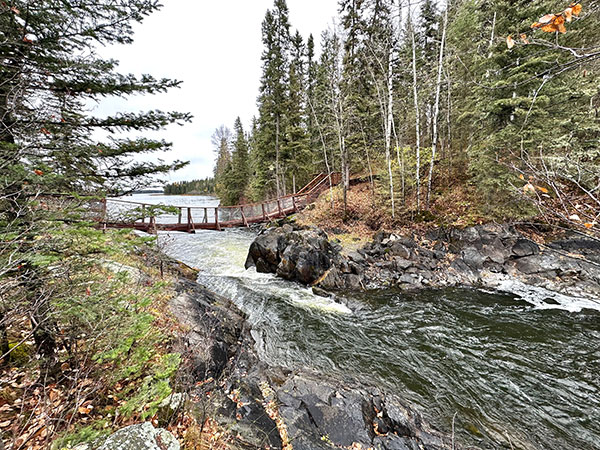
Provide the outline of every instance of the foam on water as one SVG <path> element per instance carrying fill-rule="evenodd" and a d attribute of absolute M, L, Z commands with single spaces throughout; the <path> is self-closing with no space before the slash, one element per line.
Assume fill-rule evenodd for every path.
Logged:
<path fill-rule="evenodd" d="M 498 282 L 495 287 L 500 291 L 511 293 L 516 295 L 523 300 L 533 305 L 535 309 L 559 309 L 571 312 L 580 312 L 584 309 L 596 310 L 600 311 L 600 300 L 588 297 L 579 297 L 566 295 L 540 287 L 528 285 L 517 280 L 506 279 Z"/>
<path fill-rule="evenodd" d="M 304 308 L 320 310 L 324 312 L 340 314 L 352 314 L 351 309 L 329 297 L 323 297 L 315 295 L 310 288 L 306 288 L 294 283 L 279 279 L 273 274 L 258 273 L 254 267 L 246 270 L 244 266 L 252 236 L 252 232 L 245 230 L 228 230 L 224 233 L 216 231 L 199 231 L 203 236 L 172 232 L 159 234 L 159 239 L 167 252 L 193 267 L 202 261 L 202 266 L 199 276 L 198 281 L 210 289 L 235 301 L 243 302 L 244 293 L 250 291 L 256 294 L 272 296 Z"/>

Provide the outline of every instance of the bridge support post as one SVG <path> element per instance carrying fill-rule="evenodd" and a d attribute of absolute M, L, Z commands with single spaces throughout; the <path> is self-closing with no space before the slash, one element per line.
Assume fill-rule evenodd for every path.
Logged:
<path fill-rule="evenodd" d="M 242 219 L 244 226 L 248 227 L 248 223 L 246 217 L 244 213 L 244 207 L 242 206 L 240 206 L 240 208 Z"/>
<path fill-rule="evenodd" d="M 181 224 L 182 222 L 182 209 L 180 206 L 178 209 L 178 224 Z"/>
<path fill-rule="evenodd" d="M 192 228 L 192 217 L 191 208 L 188 207 L 187 210 L 187 225 L 188 233 Z"/>
<path fill-rule="evenodd" d="M 221 228 L 219 222 L 218 211 L 218 207 L 216 207 L 215 210 L 215 217 L 216 229 L 219 231 L 221 231 Z"/>
<path fill-rule="evenodd" d="M 262 211 L 263 220 L 267 221 L 266 220 L 267 218 L 266 215 L 265 206 L 263 202 L 261 205 Z"/>
<path fill-rule="evenodd" d="M 142 223 L 145 223 L 146 211 L 146 206 L 144 203 L 142 206 Z"/>
<path fill-rule="evenodd" d="M 280 199 L 277 199 L 278 213 L 280 218 L 283 215 L 282 212 L 281 204 Z"/>

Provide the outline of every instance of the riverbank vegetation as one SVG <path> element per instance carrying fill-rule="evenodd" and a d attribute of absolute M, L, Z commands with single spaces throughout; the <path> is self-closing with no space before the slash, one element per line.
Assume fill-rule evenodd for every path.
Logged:
<path fill-rule="evenodd" d="M 181 364 L 180 355 L 170 350 L 173 322 L 165 312 L 165 303 L 173 293 L 172 279 L 160 276 L 158 260 L 148 241 L 125 232 L 101 232 L 91 220 L 100 210 L 98 199 L 107 195 L 119 195 L 148 185 L 153 176 L 184 166 L 180 161 L 168 164 L 134 160 L 136 155 L 169 149 L 171 144 L 161 140 L 121 138 L 114 132 L 156 130 L 169 124 L 189 122 L 189 113 L 153 111 L 136 113 L 120 112 L 107 118 L 91 115 L 89 104 L 105 97 L 164 92 L 179 85 L 179 81 L 117 73 L 117 61 L 100 58 L 94 49 L 98 46 L 132 42 L 132 26 L 159 8 L 158 1 L 70 2 L 48 0 L 43 2 L 13 1 L 0 3 L 0 318 L 0 440 L 13 450 L 47 448 L 52 444 L 58 449 L 106 433 L 121 425 L 155 417 L 157 404 L 171 392 L 171 383 Z M 101 135 L 109 135 L 104 141 L 96 138 Z"/>
<path fill-rule="evenodd" d="M 433 220 L 461 212 L 456 222 L 465 222 L 536 217 L 589 232 L 598 231 L 600 172 L 599 72 L 600 40 L 597 33 L 600 7 L 596 2 L 509 2 L 501 0 L 465 0 L 448 2 L 340 1 L 337 23 L 319 37 L 303 36 L 293 29 L 285 0 L 276 0 L 263 21 L 262 79 L 258 98 L 258 114 L 245 135 L 236 122 L 237 138 L 243 137 L 250 153 L 246 164 L 234 164 L 227 132 L 217 144 L 219 158 L 215 173 L 219 193 L 229 190 L 229 203 L 237 203 L 240 198 L 260 199 L 293 193 L 317 172 L 342 172 L 342 198 L 331 203 L 331 211 L 350 217 L 353 213 L 347 197 L 351 178 L 367 177 L 372 187 L 369 203 L 392 224 L 401 225 L 414 220 Z M 232 190 L 229 178 L 238 181 Z M 320 54 L 315 41 L 320 40 Z"/>

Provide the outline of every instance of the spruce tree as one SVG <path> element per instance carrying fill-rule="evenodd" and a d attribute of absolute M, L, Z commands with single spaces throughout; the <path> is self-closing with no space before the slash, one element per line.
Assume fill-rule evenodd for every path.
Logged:
<path fill-rule="evenodd" d="M 282 195 L 285 189 L 285 180 L 282 173 L 282 148 L 285 144 L 284 140 L 287 116 L 286 109 L 288 93 L 289 59 L 290 37 L 288 14 L 288 10 L 285 0 L 275 0 L 273 9 L 267 11 L 262 26 L 262 37 L 264 48 L 262 56 L 263 71 L 258 101 L 259 115 L 255 154 L 255 167 L 256 175 L 253 182 L 254 197 L 262 197 L 273 192 L 278 196 Z"/>
<path fill-rule="evenodd" d="M 132 26 L 160 8 L 159 1 L 57 0 L 34 1 L 13 0 L 0 3 L 0 231 L 2 243 L 0 247 L 0 296 L 3 300 L 0 310 L 0 336 L 4 334 L 6 323 L 20 314 L 32 318 L 32 333 L 42 372 L 39 378 L 53 377 L 57 371 L 59 337 L 57 333 L 57 316 L 64 312 L 47 290 L 47 282 L 63 270 L 68 270 L 69 261 L 77 258 L 79 249 L 63 236 L 65 224 L 91 219 L 89 199 L 84 199 L 82 208 L 78 202 L 82 195 L 97 196 L 122 193 L 148 183 L 155 176 L 183 166 L 181 162 L 167 164 L 136 160 L 137 154 L 170 149 L 170 143 L 144 138 L 117 138 L 114 132 L 157 130 L 169 124 L 187 122 L 191 116 L 185 113 L 153 111 L 142 113 L 123 112 L 105 118 L 90 115 L 86 105 L 106 97 L 158 93 L 179 86 L 179 82 L 167 79 L 156 79 L 149 75 L 138 76 L 117 73 L 117 61 L 100 58 L 95 49 L 100 45 L 132 43 Z M 109 139 L 101 141 L 94 138 L 96 129 L 111 132 Z M 42 233 L 47 241 L 43 247 L 35 243 Z M 63 306 L 73 299 L 63 298 Z"/>
<path fill-rule="evenodd" d="M 303 39 L 298 31 L 291 40 L 291 58 L 289 72 L 288 98 L 286 111 L 287 117 L 286 126 L 284 158 L 288 176 L 291 181 L 292 191 L 296 192 L 299 183 L 307 182 L 311 171 L 309 148 L 309 138 L 307 134 L 305 114 L 305 78 L 304 45 Z"/>

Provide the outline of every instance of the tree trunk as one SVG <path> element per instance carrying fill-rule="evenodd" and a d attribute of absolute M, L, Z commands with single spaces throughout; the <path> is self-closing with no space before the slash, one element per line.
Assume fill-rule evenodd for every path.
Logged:
<path fill-rule="evenodd" d="M 390 187 L 390 193 L 392 214 L 392 218 L 395 218 L 395 205 L 394 192 L 393 177 L 391 161 L 391 136 L 393 124 L 393 63 L 392 58 L 393 54 L 390 48 L 388 59 L 388 68 L 387 87 L 388 93 L 387 110 L 387 114 L 385 132 L 385 147 L 386 159 L 388 167 L 388 172 Z"/>
<path fill-rule="evenodd" d="M 276 157 L 275 168 L 276 190 L 276 194 L 277 198 L 281 197 L 281 190 L 280 181 L 281 183 L 280 174 L 280 144 L 279 140 L 280 130 L 280 118 L 277 113 L 276 122 L 276 130 L 275 143 Z"/>
<path fill-rule="evenodd" d="M 413 79 L 413 91 L 415 111 L 416 148 L 416 189 L 417 211 L 420 211 L 420 122 L 420 118 L 418 98 L 416 62 L 416 49 L 415 36 L 411 17 L 409 14 L 409 22 L 412 44 L 412 57 Z"/>
<path fill-rule="evenodd" d="M 439 108 L 441 88 L 443 68 L 444 50 L 448 16 L 448 6 L 447 4 L 445 12 L 442 33 L 442 39 L 440 45 L 436 86 L 436 92 L 433 112 L 432 125 L 432 151 L 429 172 L 426 205 L 429 210 L 432 185 L 433 173 L 437 148 L 438 132 L 438 124 Z"/>

